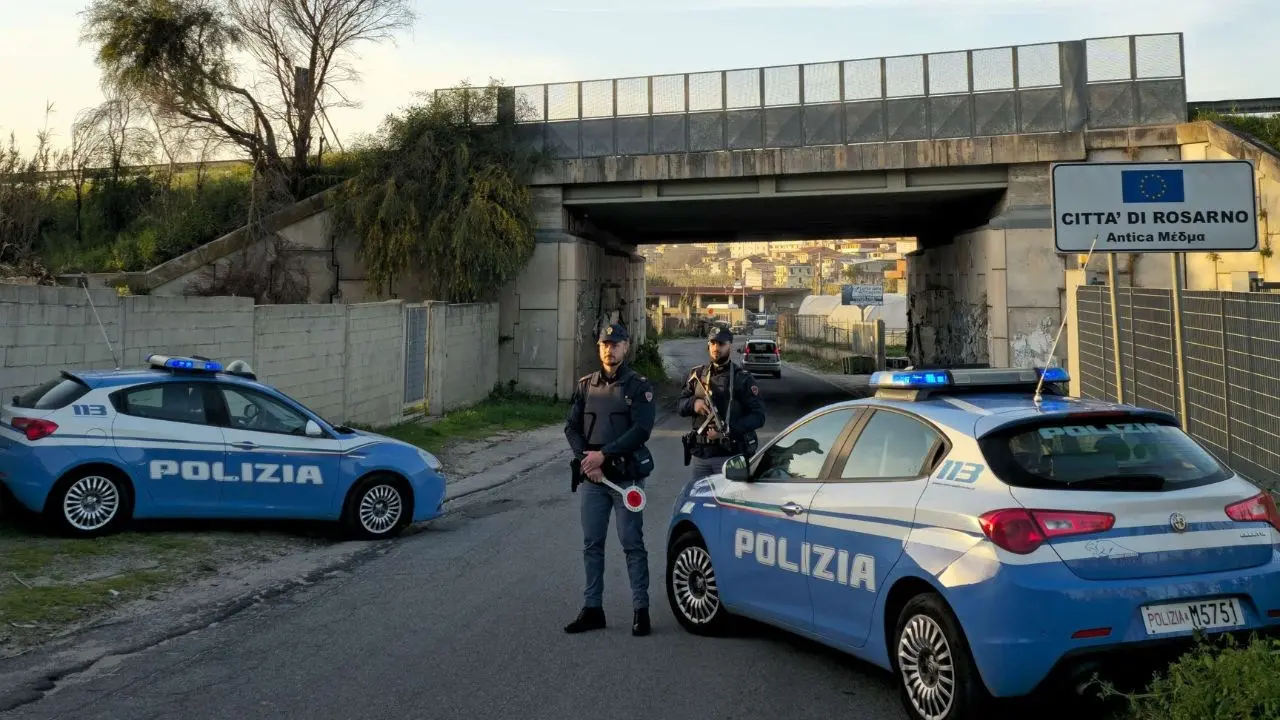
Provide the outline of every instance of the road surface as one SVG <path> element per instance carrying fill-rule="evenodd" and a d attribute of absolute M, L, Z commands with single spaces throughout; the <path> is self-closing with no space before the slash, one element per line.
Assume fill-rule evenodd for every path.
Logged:
<path fill-rule="evenodd" d="M 54 691 L 4 717 L 23 718 L 93 717 L 99 720 L 301 718 L 310 720 L 431 718 L 553 720 L 606 717 L 616 720 L 831 718 L 894 720 L 904 717 L 887 674 L 814 644 L 758 627 L 734 639 L 708 640 L 684 633 L 671 615 L 663 584 L 666 521 L 675 495 L 687 477 L 678 440 L 690 421 L 670 416 L 655 431 L 651 444 L 659 467 L 650 479 L 646 529 L 650 556 L 653 635 L 632 638 L 624 560 L 612 528 L 606 558 L 605 606 L 609 629 L 570 637 L 560 630 L 579 611 L 583 578 L 577 496 L 570 494 L 565 464 L 559 462 L 501 487 L 470 497 L 429 529 L 396 542 L 393 549 L 346 574 L 248 609 L 228 620 L 63 680 Z M 781 380 L 759 379 L 770 414 L 762 441 L 806 411 L 849 396 L 833 385 L 800 372 L 787 372 Z M 671 363 L 682 375 L 706 357 L 704 340 L 668 342 Z"/>

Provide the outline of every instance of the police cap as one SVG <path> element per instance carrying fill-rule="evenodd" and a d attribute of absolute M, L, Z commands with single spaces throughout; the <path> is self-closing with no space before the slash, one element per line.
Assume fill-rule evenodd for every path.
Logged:
<path fill-rule="evenodd" d="M 619 323 L 614 323 L 607 326 L 601 330 L 598 340 L 600 342 L 619 342 L 629 340 L 629 335 L 625 326 Z"/>
<path fill-rule="evenodd" d="M 719 327 L 714 327 L 711 331 L 708 337 L 708 342 L 725 343 L 733 343 L 733 335 L 727 328 Z"/>

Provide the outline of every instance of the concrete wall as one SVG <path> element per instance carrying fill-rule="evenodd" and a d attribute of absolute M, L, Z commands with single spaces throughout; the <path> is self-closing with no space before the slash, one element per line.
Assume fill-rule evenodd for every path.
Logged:
<path fill-rule="evenodd" d="M 119 297 L 114 291 L 92 290 L 91 297 L 122 367 L 140 367 L 147 353 L 202 355 L 227 362 L 240 358 L 249 362 L 263 382 L 274 385 L 333 422 L 380 425 L 401 420 L 404 389 L 404 309 L 399 301 L 366 304 L 258 306 L 243 298 Z M 56 376 L 59 370 L 109 369 L 116 366 L 83 289 L 0 284 L 0 397 L 9 398 Z M 464 373 L 452 376 L 452 396 L 479 400 L 493 388 L 491 377 L 469 381 Z M 483 327 L 467 324 L 464 329 L 442 334 L 436 342 L 448 345 L 454 337 L 464 337 L 477 354 L 486 337 Z M 476 367 L 474 356 L 453 361 L 467 369 Z"/>
<path fill-rule="evenodd" d="M 335 417 L 344 413 L 344 394 L 332 391 L 345 382 L 347 339 L 347 308 L 341 305 L 270 305 L 253 308 L 254 349 L 252 365 L 262 378 L 275 378 L 273 384 L 314 411 L 326 417 Z"/>
<path fill-rule="evenodd" d="M 495 303 L 485 304 L 456 304 L 432 303 L 428 344 L 430 355 L 428 368 L 444 368 L 435 378 L 428 378 L 437 380 L 438 402 L 429 402 L 431 414 L 436 414 L 471 405 L 485 399 L 499 382 L 499 359 L 494 349 L 499 323 L 499 305 Z"/>

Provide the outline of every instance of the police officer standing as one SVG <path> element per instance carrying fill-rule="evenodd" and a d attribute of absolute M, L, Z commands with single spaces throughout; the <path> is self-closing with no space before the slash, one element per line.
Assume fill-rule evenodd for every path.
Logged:
<path fill-rule="evenodd" d="M 570 446 L 580 461 L 585 481 L 580 489 L 586 583 L 583 608 L 577 618 L 563 629 L 570 634 L 606 627 L 602 600 L 605 544 L 611 513 L 616 516 L 618 538 L 626 556 L 634 612 L 632 634 L 638 636 L 650 634 L 648 558 L 643 535 L 643 512 L 630 512 L 616 493 L 598 481 L 604 477 L 622 488 L 632 484 L 642 487 L 654 464 L 646 445 L 655 424 L 656 409 L 653 384 L 624 361 L 630 344 L 626 327 L 616 323 L 604 328 L 597 340 L 602 369 L 578 379 L 564 431 Z"/>
<path fill-rule="evenodd" d="M 691 457 L 692 476 L 695 480 L 720 472 L 726 459 L 737 454 L 751 455 L 756 450 L 757 440 L 755 431 L 764 425 L 766 417 L 764 404 L 754 377 L 731 359 L 733 336 L 726 328 L 715 328 L 708 337 L 709 363 L 695 367 L 684 386 L 678 404 L 679 415 L 693 417 L 693 431 L 684 438 Z M 713 404 L 721 421 L 727 425 L 727 437 L 722 437 L 714 422 L 705 422 L 710 413 L 708 402 Z M 704 387 L 711 390 L 710 399 Z"/>

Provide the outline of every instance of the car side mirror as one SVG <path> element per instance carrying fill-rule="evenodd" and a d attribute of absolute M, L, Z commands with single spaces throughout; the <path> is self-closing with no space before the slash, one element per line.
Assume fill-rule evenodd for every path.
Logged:
<path fill-rule="evenodd" d="M 739 454 L 732 457 L 727 460 L 722 467 L 722 471 L 726 478 L 735 482 L 747 482 L 750 478 L 748 461 L 743 455 Z"/>
<path fill-rule="evenodd" d="M 308 419 L 304 430 L 307 437 L 323 437 L 324 433 L 321 427 L 313 420 Z"/>

